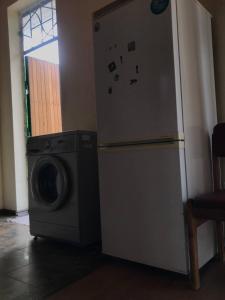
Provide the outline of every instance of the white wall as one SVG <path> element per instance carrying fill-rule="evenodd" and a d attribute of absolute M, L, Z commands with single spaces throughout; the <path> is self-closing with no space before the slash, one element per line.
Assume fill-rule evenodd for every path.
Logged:
<path fill-rule="evenodd" d="M 62 115 L 63 129 L 68 130 L 79 129 L 96 130 L 96 115 L 95 94 L 94 71 L 93 45 L 92 30 L 92 13 L 107 4 L 111 3 L 111 0 L 93 0 L 69 1 L 57 0 L 57 10 L 59 29 L 59 45 L 60 59 L 62 106 Z"/>
<path fill-rule="evenodd" d="M 16 197 L 15 186 L 14 158 L 13 132 L 12 123 L 12 108 L 11 101 L 10 76 L 8 42 L 7 12 L 7 11 L 2 8 L 0 10 L 0 42 L 1 46 L 0 65 L 0 76 L 1 80 L 0 99 L 1 103 L 0 112 L 0 119 L 1 125 L 0 129 L 1 135 L 1 148 L 2 168 L 3 200 L 3 207 L 10 209 L 16 209 L 16 205 L 15 201 Z"/>
<path fill-rule="evenodd" d="M 0 209 L 3 208 L 3 190 L 2 175 L 2 157 L 0 153 Z M 1 90 L 1 85 L 0 88 Z M 0 148 L 1 150 L 1 145 Z M 0 80 L 1 82 L 1 78 Z"/>
<path fill-rule="evenodd" d="M 23 63 L 21 54 L 22 52 L 20 45 L 20 38 L 18 34 L 19 30 L 19 21 L 20 21 L 18 12 L 12 7 L 8 11 L 8 21 L 10 53 L 10 64 L 11 86 L 12 116 L 13 115 L 12 121 L 14 141 L 14 162 L 15 182 L 16 202 L 14 205 L 14 210 L 19 211 L 28 210 L 28 196 L 27 173 L 26 147 L 25 132 L 25 109 L 23 71 Z"/>
<path fill-rule="evenodd" d="M 19 16 L 18 11 L 32 2 L 29 0 L 21 0 L 7 10 L 8 5 L 13 3 L 13 1 L 5 1 L 5 6 L 0 8 L 0 18 L 1 22 L 0 35 L 1 52 L 0 59 L 0 74 L 2 89 L 0 90 L 1 110 L 0 108 L 1 125 L 0 129 L 1 137 L 2 183 L 2 188 L 1 190 L 3 194 L 0 208 L 4 208 L 16 211 L 20 211 L 27 210 L 28 206 L 27 171 L 26 165 L 25 148 L 24 108 L 23 73 L 22 61 L 19 34 Z M 10 52 L 9 50 L 10 43 Z"/>
<path fill-rule="evenodd" d="M 2 173 L 2 150 L 1 152 L 2 146 L 0 142 L 0 208 L 1 210 L 3 207 L 3 185 L 2 178 L 3 180 Z M 3 89 L 3 79 L 1 77 L 1 71 L 2 67 L 1 60 L 0 58 L 0 100 L 1 98 L 1 92 Z M 0 20 L 0 29 L 2 26 L 1 17 Z M 1 129 L 0 131 L 0 140 L 1 142 Z"/>

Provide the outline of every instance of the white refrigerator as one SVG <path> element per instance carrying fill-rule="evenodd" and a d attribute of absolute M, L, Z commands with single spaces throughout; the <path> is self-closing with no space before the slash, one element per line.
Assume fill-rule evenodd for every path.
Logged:
<path fill-rule="evenodd" d="M 185 202 L 189 198 L 212 190 L 211 157 L 211 132 L 217 121 L 211 27 L 211 15 L 196 0 L 118 0 L 96 12 L 93 19 L 95 58 L 98 135 L 101 216 L 103 253 L 152 266 L 185 274 L 189 273 L 189 261 L 187 235 L 185 221 Z M 214 227 L 210 222 L 199 228 L 199 258 L 201 267 L 215 255 L 214 234 Z"/>

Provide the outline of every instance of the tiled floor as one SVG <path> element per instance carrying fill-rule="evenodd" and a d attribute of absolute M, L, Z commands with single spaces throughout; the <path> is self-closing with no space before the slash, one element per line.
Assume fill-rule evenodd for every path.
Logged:
<path fill-rule="evenodd" d="M 85 250 L 79 249 L 72 245 L 65 244 L 43 239 L 33 240 L 29 233 L 29 227 L 24 225 L 9 223 L 5 222 L 5 219 L 0 219 L 0 300 L 9 300 L 13 299 L 17 300 L 38 299 L 43 299 L 73 282 L 87 275 L 103 262 L 98 250 L 95 246 Z"/>
<path fill-rule="evenodd" d="M 100 267 L 95 271 L 86 277 L 52 296 L 51 296 L 49 300 L 225 300 L 225 266 L 217 263 L 218 262 L 211 262 L 203 271 L 201 275 L 202 283 L 202 287 L 199 291 L 195 291 L 190 288 L 190 284 L 188 278 L 176 274 L 165 272 L 134 264 L 116 261 L 109 261 L 104 266 Z"/>
<path fill-rule="evenodd" d="M 39 239 L 35 242 L 29 234 L 29 226 L 11 223 L 6 223 L 5 220 L 0 218 L 0 300 L 39 300 L 47 298 L 53 300 L 225 300 L 225 266 L 215 261 L 208 264 L 201 272 L 202 286 L 201 290 L 197 292 L 191 289 L 188 278 L 183 276 L 167 272 L 156 270 L 151 268 L 114 259 L 104 258 L 99 254 L 99 250 L 94 247 L 84 250 L 78 249 L 73 246 L 48 240 Z"/>

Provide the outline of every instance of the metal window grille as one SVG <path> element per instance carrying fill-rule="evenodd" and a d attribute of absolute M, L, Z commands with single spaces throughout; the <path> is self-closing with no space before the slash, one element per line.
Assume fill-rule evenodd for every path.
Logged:
<path fill-rule="evenodd" d="M 21 32 L 23 39 L 24 55 L 54 41 L 58 39 L 57 17 L 56 14 L 56 0 L 48 0 L 46 1 L 42 1 L 39 5 L 34 7 L 22 15 L 22 28 Z"/>

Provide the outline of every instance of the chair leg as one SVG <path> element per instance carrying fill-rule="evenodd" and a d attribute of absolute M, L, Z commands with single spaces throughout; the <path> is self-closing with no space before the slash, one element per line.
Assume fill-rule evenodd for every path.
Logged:
<path fill-rule="evenodd" d="M 190 272 L 192 283 L 193 288 L 197 291 L 200 287 L 200 276 L 199 269 L 198 254 L 197 235 L 197 222 L 192 213 L 192 206 L 190 200 L 187 205 L 187 217 L 188 227 L 189 241 L 189 245 L 190 265 Z"/>
<path fill-rule="evenodd" d="M 220 221 L 218 221 L 216 222 L 217 232 L 217 238 L 218 248 L 219 258 L 222 263 L 225 263 L 225 258 L 224 241 L 224 223 Z"/>

